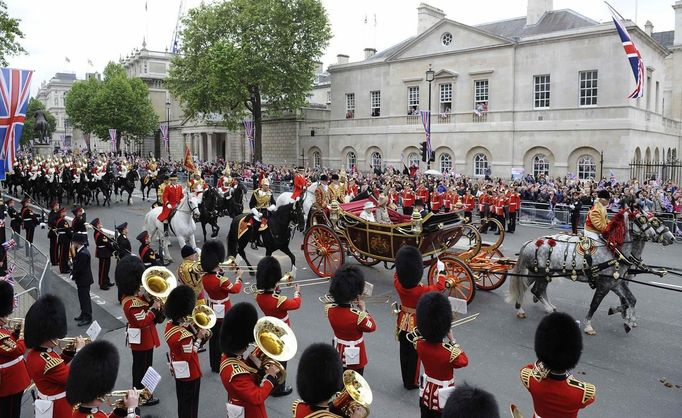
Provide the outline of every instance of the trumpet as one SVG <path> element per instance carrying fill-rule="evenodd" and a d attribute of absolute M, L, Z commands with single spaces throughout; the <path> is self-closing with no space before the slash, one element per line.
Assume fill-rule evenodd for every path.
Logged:
<path fill-rule="evenodd" d="M 258 320 L 254 328 L 254 339 L 256 346 L 252 353 L 257 358 L 261 361 L 260 369 L 264 370 L 273 365 L 278 369 L 277 377 L 278 384 L 282 384 L 286 379 L 286 370 L 280 362 L 289 360 L 295 356 L 297 349 L 297 340 L 291 328 L 284 322 L 277 318 L 266 316 Z"/>
<path fill-rule="evenodd" d="M 370 387 L 366 380 L 358 373 L 352 370 L 346 370 L 343 374 L 344 389 L 336 394 L 332 402 L 334 407 L 343 412 L 344 416 L 349 417 L 359 408 L 363 408 L 364 412 L 361 416 L 364 418 L 370 415 L 370 409 L 369 407 L 372 402 L 373 398 L 372 392 Z"/>
<path fill-rule="evenodd" d="M 193 310 L 191 316 L 191 321 L 193 325 L 200 329 L 208 330 L 208 334 L 205 340 L 209 340 L 212 336 L 211 329 L 217 322 L 217 317 L 215 311 L 210 307 L 206 305 L 197 305 Z"/>
<path fill-rule="evenodd" d="M 104 396 L 109 399 L 114 399 L 116 401 L 110 402 L 110 406 L 117 408 L 125 408 L 125 399 L 127 395 L 129 390 L 115 390 L 108 394 Z M 152 392 L 146 388 L 140 389 L 134 389 L 138 396 L 139 400 L 139 406 L 145 405 L 153 396 Z"/>
<path fill-rule="evenodd" d="M 453 328 L 475 320 L 479 315 L 479 313 L 478 313 L 456 320 L 452 321 L 451 328 Z M 416 327 L 412 332 L 406 334 L 407 341 L 413 344 L 417 341 L 422 338 L 421 334 Z"/>
<path fill-rule="evenodd" d="M 285 289 L 295 287 L 293 286 L 298 285 L 302 287 L 323 284 L 327 284 L 330 278 L 331 277 L 322 277 L 309 279 L 297 280 L 292 280 L 293 276 L 289 273 L 286 273 L 280 280 L 278 283 L 279 289 Z M 254 294 L 260 292 L 255 283 L 250 283 L 245 286 L 244 291 L 245 294 Z"/>
<path fill-rule="evenodd" d="M 75 351 L 75 346 L 77 337 L 66 337 L 58 340 L 58 344 L 59 348 L 63 351 Z M 85 344 L 89 344 L 93 341 L 88 337 L 83 337 Z"/>
<path fill-rule="evenodd" d="M 153 266 L 146 269 L 143 273 L 141 281 L 143 287 L 148 294 L 159 301 L 164 305 L 168 296 L 173 289 L 177 287 L 177 279 L 171 271 L 165 267 Z"/>

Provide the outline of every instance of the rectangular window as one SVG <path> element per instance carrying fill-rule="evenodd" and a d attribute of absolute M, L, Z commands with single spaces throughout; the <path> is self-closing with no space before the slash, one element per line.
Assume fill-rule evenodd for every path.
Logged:
<path fill-rule="evenodd" d="M 370 109 L 371 113 L 370 114 L 372 117 L 376 117 L 380 116 L 381 100 L 381 98 L 380 91 L 371 91 L 370 94 Z"/>
<path fill-rule="evenodd" d="M 538 109 L 541 108 L 550 108 L 550 75 L 538 75 L 534 77 L 534 108 Z"/>
<path fill-rule="evenodd" d="M 440 108 L 440 113 L 450 113 L 452 110 L 452 100 L 453 96 L 452 89 L 452 83 L 447 83 L 445 84 L 440 84 L 440 92 L 439 96 Z"/>
<path fill-rule="evenodd" d="M 329 104 L 331 103 L 331 92 L 330 90 L 326 92 L 327 98 L 326 103 Z"/>
<path fill-rule="evenodd" d="M 590 70 L 588 71 L 581 71 L 579 74 L 579 106 L 593 106 L 597 105 L 598 83 L 598 70 Z"/>
<path fill-rule="evenodd" d="M 477 108 L 478 105 L 487 105 L 489 100 L 489 82 L 486 78 L 485 80 L 474 80 L 474 108 Z"/>
<path fill-rule="evenodd" d="M 345 95 L 346 101 L 346 117 L 347 119 L 354 118 L 355 106 L 355 97 L 354 93 L 348 93 Z"/>
<path fill-rule="evenodd" d="M 407 108 L 408 115 L 417 115 L 418 113 L 420 103 L 419 88 L 417 85 L 412 87 L 408 87 L 408 110 Z"/>
<path fill-rule="evenodd" d="M 659 111 L 659 99 L 660 101 L 659 94 L 659 81 L 656 81 L 655 86 L 656 91 L 655 92 L 655 112 L 658 113 Z"/>

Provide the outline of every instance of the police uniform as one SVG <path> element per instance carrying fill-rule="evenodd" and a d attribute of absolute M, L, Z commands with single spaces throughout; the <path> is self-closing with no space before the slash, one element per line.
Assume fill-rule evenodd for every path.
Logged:
<path fill-rule="evenodd" d="M 112 286 L 113 286 L 109 278 L 109 272 L 111 263 L 111 259 L 114 250 L 113 245 L 109 237 L 104 234 L 101 230 L 95 230 L 94 232 L 95 246 L 96 244 L 95 255 L 99 260 L 98 277 L 98 282 L 100 289 L 106 290 Z M 94 219 L 91 225 L 95 226 L 99 223 L 99 219 Z"/>
<path fill-rule="evenodd" d="M 151 248 L 150 244 L 146 243 L 146 239 L 149 235 L 147 231 L 143 231 L 135 238 L 141 243 L 138 253 L 144 264 L 146 268 L 153 266 L 161 265 L 160 261 L 157 257 L 157 255 L 153 249 Z"/>

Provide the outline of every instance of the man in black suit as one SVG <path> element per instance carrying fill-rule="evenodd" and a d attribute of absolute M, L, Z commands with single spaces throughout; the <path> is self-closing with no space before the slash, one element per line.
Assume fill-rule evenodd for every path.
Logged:
<path fill-rule="evenodd" d="M 84 326 L 92 323 L 92 306 L 90 296 L 90 287 L 94 282 L 91 270 L 91 257 L 89 251 L 84 245 L 88 238 L 81 234 L 75 234 L 72 239 L 72 244 L 76 254 L 73 261 L 72 273 L 71 278 L 75 281 L 81 310 L 81 314 L 73 320 L 78 321 L 78 326 Z"/>
<path fill-rule="evenodd" d="M 578 223 L 580 216 L 580 212 L 582 207 L 582 203 L 580 197 L 580 192 L 576 190 L 573 193 L 572 199 L 569 204 L 570 212 L 570 219 L 572 231 L 573 235 L 578 233 Z"/>

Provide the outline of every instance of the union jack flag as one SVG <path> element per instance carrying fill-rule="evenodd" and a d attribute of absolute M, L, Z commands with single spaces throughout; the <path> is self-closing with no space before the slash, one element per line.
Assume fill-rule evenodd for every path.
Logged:
<path fill-rule="evenodd" d="M 0 159 L 5 161 L 5 172 L 13 169 L 15 159 L 16 149 L 22 134 L 28 104 L 30 95 L 30 84 L 32 77 L 33 71 L 7 68 L 0 68 L 0 138 L 2 141 L 2 148 L 0 152 Z"/>
<path fill-rule="evenodd" d="M 622 43 L 627 57 L 629 61 L 636 83 L 635 89 L 627 98 L 639 98 L 644 96 L 644 63 L 640 53 L 626 29 L 620 21 L 624 20 L 620 14 L 607 3 L 606 4 L 611 12 L 613 20 Z"/>
<path fill-rule="evenodd" d="M 245 132 L 251 148 L 252 153 L 255 153 L 255 144 L 254 133 L 255 125 L 253 120 L 244 120 L 243 123 L 245 128 Z"/>
<path fill-rule="evenodd" d="M 424 127 L 426 138 L 427 157 L 427 161 L 430 161 L 432 153 L 431 141 L 430 134 L 430 110 L 422 110 L 420 111 L 422 122 Z"/>
<path fill-rule="evenodd" d="M 160 123 L 160 128 L 162 139 L 164 143 L 167 152 L 169 152 L 169 127 L 167 123 L 162 123 L 161 125 Z"/>

